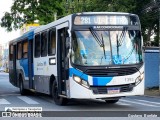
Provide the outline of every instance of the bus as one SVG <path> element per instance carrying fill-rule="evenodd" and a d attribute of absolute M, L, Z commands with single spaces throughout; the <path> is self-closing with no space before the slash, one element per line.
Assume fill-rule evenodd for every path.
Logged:
<path fill-rule="evenodd" d="M 121 98 L 126 96 L 143 95 L 144 93 L 144 66 L 142 48 L 143 42 L 141 34 L 141 26 L 140 21 L 137 15 L 129 13 L 115 12 L 85 12 L 81 13 L 77 13 L 69 15 L 48 24 L 34 29 L 24 34 L 20 37 L 9 42 L 9 75 L 10 83 L 17 87 L 19 87 L 21 95 L 25 95 L 29 91 L 33 91 L 47 94 L 52 96 L 56 105 L 65 105 L 71 99 L 101 99 L 108 103 L 116 103 Z"/>

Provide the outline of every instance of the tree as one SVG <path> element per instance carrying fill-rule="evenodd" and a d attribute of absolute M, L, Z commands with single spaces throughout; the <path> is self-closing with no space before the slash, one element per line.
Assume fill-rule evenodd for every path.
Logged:
<path fill-rule="evenodd" d="M 160 1 L 158 2 L 151 0 L 150 1 L 149 3 L 144 6 L 143 7 L 141 14 L 141 22 L 143 22 L 142 25 L 142 31 L 145 43 L 145 46 L 150 45 L 150 44 L 154 46 L 159 46 L 159 41 L 158 43 L 159 39 L 159 18 L 160 20 L 159 12 L 158 8 L 160 8 Z M 151 42 L 151 36 L 155 35 L 153 36 L 155 36 L 154 39 L 155 40 Z"/>
<path fill-rule="evenodd" d="M 61 18 L 63 16 L 64 12 L 64 7 L 62 5 L 62 1 L 60 0 L 39 0 L 39 4 L 38 2 L 39 5 L 36 10 L 37 18 L 40 22 L 38 23 L 42 24 L 46 24 L 51 22 L 54 21 L 54 16 L 55 12 L 58 16 L 56 17 Z"/>
<path fill-rule="evenodd" d="M 150 39 L 153 34 L 155 35 L 153 46 L 158 46 L 159 34 L 159 28 L 158 9 L 154 9 L 156 8 L 153 6 L 157 6 L 157 3 L 160 7 L 158 0 L 155 3 L 155 0 L 117 0 L 78 0 L 78 3 L 77 0 L 72 0 L 72 2 L 70 1 L 68 1 L 68 6 L 72 6 L 67 8 L 72 8 L 73 10 L 68 12 L 68 14 L 75 12 L 89 11 L 96 11 L 119 12 L 126 12 L 133 13 L 138 15 L 140 19 L 142 28 L 142 34 L 144 38 L 144 43 L 148 44 L 147 43 L 151 40 Z M 75 7 L 72 7 L 73 6 Z"/>
<path fill-rule="evenodd" d="M 98 12 L 126 12 L 133 13 L 138 15 L 140 19 L 142 28 L 142 34 L 144 38 L 144 42 L 147 43 L 152 35 L 155 34 L 155 40 L 154 45 L 158 46 L 159 34 L 159 26 L 158 11 L 157 9 L 159 4 L 160 7 L 160 0 L 14 0 L 14 4 L 11 8 L 11 12 L 6 12 L 1 20 L 1 27 L 5 27 L 9 31 L 15 30 L 21 27 L 23 24 L 28 23 L 33 23 L 35 19 L 36 20 L 39 20 L 40 25 L 41 24 L 46 24 L 51 22 L 54 21 L 54 13 L 57 13 L 58 17 L 59 18 L 60 18 L 69 14 L 80 12 L 87 12 L 91 11 Z"/>
<path fill-rule="evenodd" d="M 62 6 L 61 3 L 62 3 L 61 0 L 14 0 L 14 2 L 11 8 L 11 12 L 5 12 L 5 13 L 1 20 L 1 27 L 5 27 L 7 30 L 8 31 L 16 30 L 22 26 L 27 23 L 34 23 L 35 20 L 39 20 L 39 23 L 42 24 L 46 24 L 52 21 L 54 21 L 54 12 L 55 12 L 60 16 L 62 16 L 64 11 Z"/>

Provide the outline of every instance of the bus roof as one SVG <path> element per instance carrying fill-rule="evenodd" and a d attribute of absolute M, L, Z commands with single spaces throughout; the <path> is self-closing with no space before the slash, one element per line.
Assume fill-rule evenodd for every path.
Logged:
<path fill-rule="evenodd" d="M 83 12 L 81 13 L 75 13 L 76 15 L 89 14 L 107 14 L 110 15 L 108 14 L 115 15 L 135 15 L 135 14 L 123 12 Z"/>
<path fill-rule="evenodd" d="M 71 20 L 71 16 L 76 15 L 84 15 L 82 14 L 87 15 L 88 14 L 89 15 L 93 15 L 91 14 L 96 15 L 101 14 L 101 15 L 106 14 L 110 15 L 108 14 L 113 15 L 134 15 L 136 14 L 121 12 L 83 12 L 81 13 L 77 13 L 71 14 L 62 18 L 61 18 L 46 25 L 41 26 L 36 29 L 35 32 L 35 33 L 39 33 L 40 32 L 48 29 L 53 27 L 57 25 L 68 21 Z"/>
<path fill-rule="evenodd" d="M 86 15 L 89 14 L 87 15 L 92 15 L 92 14 L 96 15 L 101 14 L 101 15 L 105 14 L 116 15 L 134 15 L 136 14 L 121 12 L 83 12 L 81 13 L 77 13 L 71 14 L 62 18 L 61 18 L 46 25 L 43 25 L 33 29 L 25 33 L 21 36 L 9 42 L 10 44 L 16 42 L 20 41 L 26 38 L 28 38 L 30 40 L 34 37 L 34 33 L 36 33 L 46 30 L 55 26 L 61 23 L 66 22 L 70 20 L 71 20 L 71 16 L 74 15 L 84 15 L 82 14 Z"/>
<path fill-rule="evenodd" d="M 25 33 L 21 36 L 17 38 L 10 41 L 9 43 L 12 44 L 10 43 L 15 43 L 21 41 L 22 41 L 26 38 L 28 38 L 28 40 L 34 39 L 33 38 L 34 34 L 34 30 L 37 28 L 33 28 L 35 29 L 32 29 L 29 31 Z"/>

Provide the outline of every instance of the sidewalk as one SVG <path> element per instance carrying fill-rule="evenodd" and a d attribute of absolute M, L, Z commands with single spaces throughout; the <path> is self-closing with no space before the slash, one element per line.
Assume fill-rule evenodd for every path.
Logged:
<path fill-rule="evenodd" d="M 160 92 L 159 88 L 152 88 L 150 89 L 145 89 L 144 95 L 154 97 L 160 97 Z"/>

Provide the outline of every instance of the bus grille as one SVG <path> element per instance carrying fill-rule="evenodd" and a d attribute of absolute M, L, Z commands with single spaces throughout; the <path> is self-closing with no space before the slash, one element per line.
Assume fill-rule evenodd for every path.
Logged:
<path fill-rule="evenodd" d="M 116 88 L 120 90 L 120 92 L 128 92 L 133 90 L 134 84 L 129 84 L 125 85 L 112 86 L 98 87 L 90 87 L 94 94 L 108 94 L 108 89 L 110 88 L 114 88 L 115 89 Z"/>
<path fill-rule="evenodd" d="M 134 67 L 129 67 L 131 68 L 116 68 L 102 69 L 90 69 L 86 70 L 85 74 L 92 76 L 99 77 L 106 77 L 119 76 L 130 75 L 135 73 L 139 70 L 138 69 Z"/>

